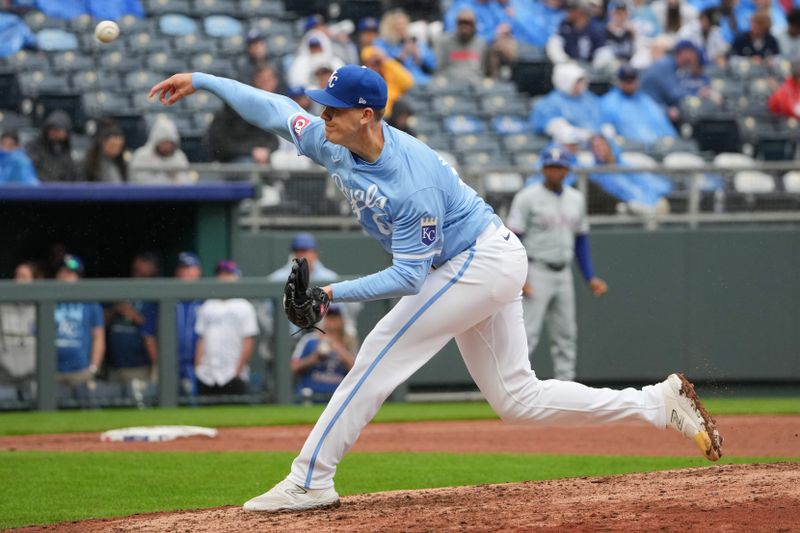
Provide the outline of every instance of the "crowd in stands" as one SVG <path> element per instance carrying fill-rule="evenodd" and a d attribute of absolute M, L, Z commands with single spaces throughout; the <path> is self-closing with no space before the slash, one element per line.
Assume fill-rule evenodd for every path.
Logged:
<path fill-rule="evenodd" d="M 160 347 L 158 343 L 158 306 L 154 301 L 128 300 L 112 302 L 66 302 L 58 304 L 55 310 L 57 374 L 60 397 L 86 402 L 98 396 L 128 401 L 140 406 L 148 405 L 155 398 Z M 184 397 L 209 396 L 240 396 L 259 391 L 250 384 L 250 362 L 255 353 L 268 360 L 275 318 L 270 300 L 254 302 L 239 298 L 180 301 L 176 309 L 176 327 L 179 391 Z M 303 332 L 300 336 L 292 336 L 292 369 L 296 379 L 296 398 L 304 402 L 326 401 L 352 365 L 357 349 L 356 320 L 361 304 L 339 304 L 332 307 L 320 331 Z M 36 306 L 29 303 L 0 303 L 0 401 L 31 398 L 36 368 Z M 86 266 L 81 258 L 54 245 L 46 262 L 26 261 L 16 266 L 14 279 L 17 283 L 32 283 L 48 274 L 61 282 L 74 283 L 86 276 Z M 305 258 L 309 263 L 312 283 L 334 282 L 339 276 L 320 262 L 316 240 L 311 233 L 299 233 L 292 240 L 290 258 Z M 161 271 L 159 256 L 151 252 L 135 254 L 130 265 L 130 279 L 159 278 Z M 203 275 L 200 257 L 189 251 L 177 255 L 174 278 L 186 282 L 198 281 Z M 243 275 L 235 261 L 224 259 L 217 262 L 213 275 L 219 282 L 235 282 Z M 292 261 L 266 276 L 269 281 L 285 282 Z M 263 346 L 257 348 L 260 333 Z M 297 335 L 298 329 L 292 326 L 291 333 Z"/>

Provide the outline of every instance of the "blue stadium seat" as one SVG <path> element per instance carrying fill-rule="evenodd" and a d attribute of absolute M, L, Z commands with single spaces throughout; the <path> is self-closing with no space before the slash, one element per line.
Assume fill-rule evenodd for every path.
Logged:
<path fill-rule="evenodd" d="M 240 21 L 227 15 L 212 15 L 205 18 L 203 21 L 204 30 L 206 34 L 212 37 L 220 38 L 234 36 L 243 34 L 243 26 Z"/>
<path fill-rule="evenodd" d="M 451 134 L 476 134 L 483 133 L 486 129 L 484 124 L 480 119 L 475 116 L 460 114 L 447 117 L 444 120 L 445 130 Z"/>
<path fill-rule="evenodd" d="M 74 34 L 62 29 L 50 28 L 39 30 L 36 35 L 37 46 L 39 50 L 50 51 L 57 51 L 76 50 L 80 47 L 78 39 Z"/>
<path fill-rule="evenodd" d="M 492 131 L 500 135 L 510 135 L 522 133 L 526 133 L 531 131 L 531 124 L 526 116 L 499 114 L 491 118 Z"/>
<path fill-rule="evenodd" d="M 174 36 L 192 35 L 198 32 L 198 25 L 195 20 L 183 14 L 171 13 L 161 16 L 158 22 L 161 33 L 165 35 Z"/>
<path fill-rule="evenodd" d="M 74 51 L 68 51 L 66 52 L 60 52 L 55 54 L 50 57 L 51 65 L 51 70 L 58 72 L 71 72 L 94 69 L 95 67 L 95 62 L 93 57 Z"/>

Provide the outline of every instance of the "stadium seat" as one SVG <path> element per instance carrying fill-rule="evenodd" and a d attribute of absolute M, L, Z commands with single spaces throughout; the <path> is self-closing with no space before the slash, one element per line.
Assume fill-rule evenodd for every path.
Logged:
<path fill-rule="evenodd" d="M 235 0 L 195 0 L 193 3 L 193 16 L 201 18 L 216 15 L 225 15 L 231 17 L 239 15 L 239 7 Z"/>
<path fill-rule="evenodd" d="M 257 29 L 263 34 L 268 36 L 281 35 L 294 40 L 296 33 L 295 26 L 289 22 L 285 21 L 277 20 L 271 17 L 259 17 L 261 18 L 251 19 L 249 29 Z"/>
<path fill-rule="evenodd" d="M 409 126 L 418 134 L 440 134 L 444 131 L 441 122 L 438 118 L 431 117 L 423 114 L 416 114 L 409 117 Z"/>
<path fill-rule="evenodd" d="M 447 95 L 436 96 L 433 101 L 433 109 L 436 114 L 440 116 L 445 117 L 455 114 L 477 114 L 480 108 L 478 101 L 465 95 L 461 96 L 446 94 Z"/>
<path fill-rule="evenodd" d="M 101 90 L 115 92 L 122 90 L 120 78 L 116 73 L 106 73 L 102 76 L 98 76 L 96 69 L 72 73 L 70 79 L 70 87 L 74 90 L 80 93 Z"/>
<path fill-rule="evenodd" d="M 138 70 L 124 74 L 124 87 L 128 90 L 132 92 L 147 91 L 163 79 L 162 77 L 154 72 L 147 70 Z"/>
<path fill-rule="evenodd" d="M 532 133 L 519 133 L 517 134 L 509 135 L 502 137 L 503 146 L 505 150 L 513 153 L 520 152 L 539 152 L 550 143 L 549 139 L 545 137 L 536 135 Z"/>
<path fill-rule="evenodd" d="M 193 70 L 226 77 L 235 77 L 235 66 L 229 61 L 210 53 L 202 53 L 191 58 L 190 64 Z"/>
<path fill-rule="evenodd" d="M 451 134 L 474 134 L 483 133 L 485 130 L 485 126 L 481 120 L 474 116 L 462 114 L 447 117 L 444 121 L 445 130 Z"/>
<path fill-rule="evenodd" d="M 93 32 L 79 35 L 80 49 L 85 53 L 93 55 L 98 54 L 107 54 L 113 51 L 117 51 L 121 53 L 129 52 L 126 46 L 126 38 L 120 38 L 108 43 L 102 43 L 94 36 Z"/>
<path fill-rule="evenodd" d="M 85 13 L 68 21 L 67 30 L 76 34 L 82 34 L 91 32 L 93 33 L 96 22 L 89 13 Z"/>
<path fill-rule="evenodd" d="M 340 10 L 339 19 L 348 19 L 356 21 L 368 16 L 374 16 L 381 13 L 385 9 L 384 4 L 381 0 L 339 0 Z"/>
<path fill-rule="evenodd" d="M 281 150 L 273 153 L 270 157 L 270 165 L 276 170 L 282 171 L 303 170 L 310 170 L 313 166 L 313 161 L 307 157 L 303 156 L 299 156 L 295 153 Z"/>
<path fill-rule="evenodd" d="M 51 72 L 53 71 L 33 71 L 31 72 L 23 72 L 18 75 L 18 81 L 21 93 L 26 97 L 37 98 L 43 94 L 71 94 L 68 78 L 66 74 Z"/>
<path fill-rule="evenodd" d="M 218 40 L 218 55 L 230 57 L 235 60 L 235 58 L 242 56 L 246 47 L 245 38 L 241 35 L 233 35 Z"/>
<path fill-rule="evenodd" d="M 241 35 L 243 32 L 243 26 L 240 21 L 227 15 L 213 15 L 206 17 L 203 21 L 204 32 L 211 37 L 220 38 Z"/>
<path fill-rule="evenodd" d="M 776 187 L 774 178 L 768 174 L 758 171 L 749 170 L 745 171 L 740 171 L 735 174 L 733 182 L 737 192 L 748 194 L 761 194 L 774 192 Z"/>
<path fill-rule="evenodd" d="M 165 109 L 164 105 L 156 98 L 149 98 L 147 91 L 140 91 L 132 94 L 131 103 L 131 108 L 140 114 L 159 113 L 163 113 Z M 186 102 L 192 99 L 183 99 L 169 108 L 174 112 L 182 112 L 188 110 Z"/>
<path fill-rule="evenodd" d="M 277 34 L 273 35 L 269 35 L 267 39 L 268 48 L 273 55 L 277 56 L 281 56 L 292 53 L 295 51 L 297 44 L 293 38 L 285 34 Z"/>
<path fill-rule="evenodd" d="M 51 70 L 58 72 L 71 72 L 85 70 L 90 70 L 95 68 L 95 62 L 93 58 L 75 51 L 67 51 L 54 54 L 51 58 Z"/>
<path fill-rule="evenodd" d="M 469 82 L 460 80 L 453 80 L 441 75 L 437 75 L 432 77 L 428 84 L 416 87 L 412 90 L 418 90 L 431 95 L 447 95 L 462 96 L 471 95 L 473 91 L 472 86 Z"/>
<path fill-rule="evenodd" d="M 518 95 L 517 90 L 513 83 L 509 82 L 496 80 L 489 78 L 485 78 L 473 85 L 473 89 L 476 94 L 483 95 L 500 95 L 511 96 Z"/>
<path fill-rule="evenodd" d="M 750 157 L 744 154 L 732 152 L 728 153 L 721 153 L 715 156 L 713 160 L 713 165 L 722 169 L 735 169 L 745 167 L 750 167 L 755 166 L 755 161 Z"/>
<path fill-rule="evenodd" d="M 522 116 L 526 116 L 530 111 L 530 106 L 526 100 L 518 96 L 513 96 L 497 94 L 495 95 L 488 95 L 480 98 L 482 111 L 490 117 L 502 113 L 513 114 Z"/>
<path fill-rule="evenodd" d="M 255 17 L 276 16 L 284 15 L 285 10 L 283 2 L 280 0 L 241 0 L 239 7 L 242 16 L 247 19 L 251 19 Z"/>
<path fill-rule="evenodd" d="M 143 4 L 148 15 L 161 15 L 171 13 L 187 15 L 191 15 L 191 9 L 189 0 L 143 0 Z"/>
<path fill-rule="evenodd" d="M 511 154 L 513 163 L 515 167 L 523 169 L 530 169 L 537 168 L 539 161 L 539 152 L 527 152 L 517 152 Z"/>
<path fill-rule="evenodd" d="M 192 34 L 178 37 L 174 41 L 174 51 L 180 55 L 187 56 L 202 54 L 211 54 L 215 53 L 216 49 L 215 43 L 212 39 L 204 38 L 199 34 L 197 35 Z"/>
<path fill-rule="evenodd" d="M 737 99 L 745 94 L 745 86 L 738 80 L 733 80 L 726 78 L 713 78 L 711 81 L 711 88 L 723 96 L 726 101 Z"/>
<path fill-rule="evenodd" d="M 31 118 L 13 111 L 5 110 L 0 110 L 0 131 L 15 131 L 23 128 L 32 126 Z"/>
<path fill-rule="evenodd" d="M 133 15 L 125 15 L 116 21 L 120 28 L 121 33 L 126 34 L 133 34 L 143 32 L 148 32 L 152 33 L 157 28 L 153 18 L 140 18 Z"/>
<path fill-rule="evenodd" d="M 501 115 L 495 115 L 491 120 L 492 131 L 500 135 L 511 135 L 530 132 L 531 130 L 531 123 L 525 116 L 500 114 Z"/>
<path fill-rule="evenodd" d="M 145 32 L 141 32 L 131 36 L 127 39 L 128 47 L 130 50 L 135 52 L 136 54 L 143 55 L 147 53 L 163 51 L 169 51 L 171 47 L 169 39 L 160 36 Z"/>
<path fill-rule="evenodd" d="M 417 138 L 426 144 L 431 148 L 437 151 L 450 151 L 452 148 L 451 136 L 446 134 L 434 134 L 418 133 Z"/>
<path fill-rule="evenodd" d="M 187 109 L 193 112 L 213 112 L 222 108 L 224 104 L 220 98 L 208 92 L 202 91 L 193 95 L 193 97 L 185 99 Z"/>
<path fill-rule="evenodd" d="M 120 51 L 112 51 L 112 52 L 101 55 L 99 62 L 101 71 L 105 73 L 108 72 L 122 72 L 122 73 L 135 70 L 141 67 L 141 58 L 133 54 L 127 53 Z"/>
<path fill-rule="evenodd" d="M 800 171 L 789 171 L 783 175 L 783 184 L 786 191 L 790 193 L 796 194 L 800 194 Z"/>
<path fill-rule="evenodd" d="M 730 73 L 736 78 L 744 80 L 762 78 L 767 78 L 769 74 L 769 70 L 766 65 L 754 63 L 748 59 L 740 58 L 730 61 Z"/>
<path fill-rule="evenodd" d="M 45 28 L 36 33 L 36 37 L 37 49 L 45 51 L 58 51 L 77 50 L 80 46 L 77 37 L 73 34 L 65 30 L 52 28 Z"/>
<path fill-rule="evenodd" d="M 542 60 L 518 61 L 512 69 L 512 80 L 515 84 L 518 90 L 533 96 L 546 94 L 551 91 L 553 87 L 551 82 L 552 72 L 552 64 L 546 59 L 540 59 Z"/>
<path fill-rule="evenodd" d="M 507 168 L 511 166 L 510 160 L 501 156 L 497 151 L 471 151 L 466 153 L 460 153 L 458 157 L 464 168 L 473 169 L 503 168 Z"/>
<path fill-rule="evenodd" d="M 194 19 L 182 14 L 171 13 L 161 16 L 158 22 L 160 32 L 165 35 L 172 36 L 181 36 L 192 35 L 198 32 L 198 24 Z"/>
<path fill-rule="evenodd" d="M 722 176 L 700 172 L 692 173 L 687 171 L 679 174 L 670 173 L 675 179 L 674 181 L 687 189 L 690 185 L 689 179 L 693 177 L 698 180 L 699 191 L 711 191 L 725 187 Z M 706 164 L 702 157 L 695 153 L 685 152 L 672 152 L 665 156 L 662 163 L 666 168 L 697 167 L 701 167 Z"/>
<path fill-rule="evenodd" d="M 49 63 L 46 55 L 42 53 L 22 50 L 5 59 L 5 70 L 12 73 L 25 71 L 40 70 L 45 70 L 49 68 Z"/>
<path fill-rule="evenodd" d="M 32 32 L 36 33 L 44 29 L 53 29 L 68 30 L 69 26 L 68 21 L 64 19 L 55 17 L 49 17 L 41 11 L 31 11 L 23 17 L 24 22 Z"/>
<path fill-rule="evenodd" d="M 164 52 L 156 52 L 148 55 L 145 61 L 145 65 L 152 71 L 160 73 L 163 75 L 171 75 L 186 70 L 187 66 L 185 61 L 171 54 Z"/>
<path fill-rule="evenodd" d="M 483 178 L 483 188 L 488 193 L 507 193 L 514 194 L 522 188 L 524 181 L 523 176 L 516 172 L 489 172 Z"/>
<path fill-rule="evenodd" d="M 490 151 L 495 152 L 500 150 L 500 144 L 497 138 L 488 134 L 478 135 L 470 134 L 455 137 L 453 140 L 454 144 L 460 152 L 475 151 Z"/>
<path fill-rule="evenodd" d="M 97 91 L 83 94 L 81 98 L 81 106 L 87 117 L 95 118 L 107 115 L 115 115 L 121 112 L 127 113 L 131 112 L 131 107 L 127 94 L 116 93 L 105 91 Z"/>
<path fill-rule="evenodd" d="M 591 151 L 583 150 L 577 153 L 576 156 L 577 165 L 585 167 L 591 167 L 596 165 L 595 158 Z"/>
<path fill-rule="evenodd" d="M 718 115 L 722 111 L 721 107 L 710 99 L 691 96 L 683 99 L 679 105 L 681 120 L 693 124 L 702 119 Z"/>
<path fill-rule="evenodd" d="M 621 154 L 620 158 L 622 163 L 630 167 L 647 168 L 654 168 L 658 166 L 657 161 L 650 156 L 642 152 L 626 151 Z"/>
<path fill-rule="evenodd" d="M 694 130 L 693 136 L 698 144 L 699 150 L 704 151 L 710 151 L 715 153 L 730 152 L 735 152 L 741 150 L 741 143 L 738 129 L 738 125 L 735 119 L 732 115 L 727 115 L 721 114 L 715 117 L 705 117 L 701 119 L 693 126 Z"/>
<path fill-rule="evenodd" d="M 650 151 L 657 157 L 662 159 L 672 152 L 688 152 L 695 153 L 699 151 L 696 141 L 692 139 L 665 137 L 659 139 L 651 146 Z"/>

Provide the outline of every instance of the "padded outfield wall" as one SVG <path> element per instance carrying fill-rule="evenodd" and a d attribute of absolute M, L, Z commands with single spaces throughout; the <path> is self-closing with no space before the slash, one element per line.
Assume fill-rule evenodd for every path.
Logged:
<path fill-rule="evenodd" d="M 578 380 L 593 383 L 632 383 L 659 380 L 670 371 L 681 370 L 702 381 L 800 383 L 800 225 L 732 225 L 694 229 L 594 229 L 590 237 L 596 273 L 609 282 L 609 294 L 596 300 L 581 286 L 577 286 L 579 337 Z M 388 266 L 390 260 L 374 242 L 360 232 L 318 231 L 322 262 L 342 274 L 366 274 Z M 286 262 L 292 232 L 276 231 L 255 234 L 240 233 L 234 237 L 234 253 L 248 275 L 262 275 Z M 469 385 L 471 381 L 453 343 L 410 379 L 411 390 Z M 540 377 L 551 377 L 552 367 L 546 347 L 540 346 L 534 356 L 534 367 Z M 363 336 L 380 317 L 381 306 L 368 306 L 360 319 L 359 329 Z"/>

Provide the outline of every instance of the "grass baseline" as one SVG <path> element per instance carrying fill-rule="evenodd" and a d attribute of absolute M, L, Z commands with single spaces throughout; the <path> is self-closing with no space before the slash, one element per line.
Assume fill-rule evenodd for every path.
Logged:
<path fill-rule="evenodd" d="M 0 435 L 15 435 L 78 432 L 97 432 L 115 428 L 144 425 L 196 425 L 216 427 L 235 427 L 313 424 L 325 406 L 317 405 L 308 407 L 298 406 L 260 405 L 256 406 L 211 406 L 137 410 L 129 409 L 80 410 L 45 412 L 22 412 L 0 413 Z M 404 422 L 446 420 L 470 420 L 497 419 L 496 415 L 486 402 L 456 402 L 452 403 L 386 403 L 375 417 L 375 422 Z M 800 414 L 800 397 L 767 397 L 763 398 L 703 398 L 704 403 L 712 415 L 753 414 L 775 415 Z"/>
<path fill-rule="evenodd" d="M 0 484 L 0 528 L 163 511 L 237 505 L 269 488 L 286 474 L 294 456 L 292 452 L 102 452 L 89 454 L 77 452 L 0 452 L 0 478 L 13 481 Z M 702 458 L 662 457 L 594 456 L 531 454 L 372 453 L 359 451 L 345 457 L 337 475 L 337 490 L 344 495 L 404 489 L 413 489 L 591 476 L 599 476 L 711 465 Z M 725 457 L 718 464 L 736 464 L 800 459 Z"/>

